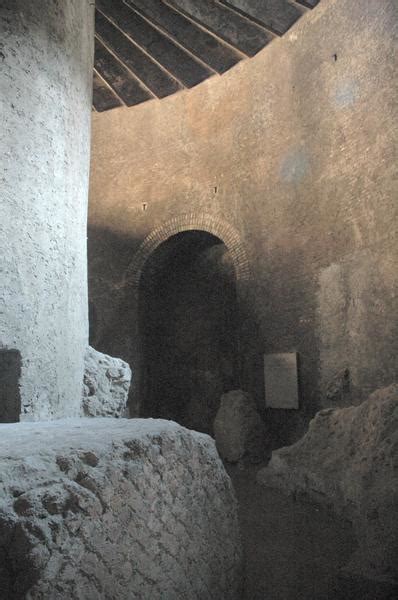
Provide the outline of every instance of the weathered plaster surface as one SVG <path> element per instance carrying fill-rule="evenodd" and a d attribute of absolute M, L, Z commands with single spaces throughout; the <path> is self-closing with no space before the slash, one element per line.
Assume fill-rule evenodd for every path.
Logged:
<path fill-rule="evenodd" d="M 111 419 L 62 419 L 51 423 L 0 425 L 0 589 L 2 600 L 72 600 L 238 600 L 241 580 L 241 552 L 236 503 L 233 488 L 210 437 L 185 429 L 170 421 Z"/>
<path fill-rule="evenodd" d="M 398 61 L 398 4 L 393 0 L 322 0 L 315 10 L 305 16 L 282 38 L 274 41 L 254 58 L 239 64 L 221 78 L 214 77 L 194 89 L 160 101 L 151 101 L 131 110 L 120 108 L 94 117 L 89 246 L 91 295 L 99 316 L 96 342 L 100 350 L 132 360 L 134 341 L 129 333 L 137 315 L 130 308 L 131 290 L 122 278 L 142 241 L 165 221 L 184 214 L 205 212 L 231 225 L 239 234 L 246 252 L 252 276 L 249 295 L 242 309 L 242 353 L 247 364 L 241 386 L 254 394 L 261 408 L 263 404 L 262 353 L 299 351 L 302 405 L 298 412 L 268 411 L 268 417 L 279 428 L 281 441 L 287 442 L 299 434 L 326 396 L 325 404 L 341 405 L 362 400 L 372 390 L 397 380 L 397 374 L 398 254 L 397 234 L 398 94 L 396 85 Z M 331 395 L 326 392 L 341 379 L 342 389 Z"/>
<path fill-rule="evenodd" d="M 0 4 L 0 198 L 1 208 L 0 229 L 1 251 L 0 278 L 0 347 L 20 351 L 22 359 L 21 389 L 22 419 L 42 419 L 78 414 L 80 409 L 84 354 L 87 344 L 86 227 L 92 70 L 93 5 L 87 0 L 40 0 L 36 2 L 21 0 L 3 0 Z"/>

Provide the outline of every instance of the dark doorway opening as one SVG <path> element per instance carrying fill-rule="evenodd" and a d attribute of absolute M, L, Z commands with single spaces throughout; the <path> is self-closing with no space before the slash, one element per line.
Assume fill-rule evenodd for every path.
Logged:
<path fill-rule="evenodd" d="M 221 393 L 239 387 L 238 374 L 238 309 L 236 293 L 236 274 L 229 251 L 220 239 L 204 231 L 186 231 L 173 236 L 159 246 L 148 260 L 141 276 L 139 299 L 139 316 L 142 364 L 140 391 L 142 416 L 148 417 L 172 419 L 187 427 L 212 434 L 212 424 L 218 409 Z"/>
<path fill-rule="evenodd" d="M 20 387 L 21 365 L 21 356 L 18 350 L 0 350 L 0 422 L 5 423 L 11 423 L 20 421 L 21 408 Z"/>

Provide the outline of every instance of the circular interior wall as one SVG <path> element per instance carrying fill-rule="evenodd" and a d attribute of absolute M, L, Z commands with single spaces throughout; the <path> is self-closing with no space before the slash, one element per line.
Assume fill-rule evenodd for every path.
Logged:
<path fill-rule="evenodd" d="M 23 0 L 3 0 L 0 4 L 0 101 L 2 120 L 2 134 L 0 138 L 0 154 L 2 173 L 1 199 L 2 211 L 0 227 L 4 281 L 0 294 L 0 352 L 21 356 L 21 369 L 17 368 L 14 361 L 7 359 L 19 381 L 14 385 L 9 374 L 8 389 L 20 389 L 11 410 L 23 419 L 43 419 L 77 415 L 80 409 L 84 354 L 88 337 L 86 228 L 92 83 L 93 3 L 86 0 L 38 0 L 34 2 Z"/>
<path fill-rule="evenodd" d="M 159 246 L 148 260 L 142 274 L 139 292 L 139 317 L 141 348 L 141 416 L 172 419 L 188 427 L 211 433 L 213 421 L 218 408 L 221 394 L 237 386 L 238 382 L 236 276 L 230 253 L 220 239 L 204 231 L 186 231 L 173 236 Z"/>

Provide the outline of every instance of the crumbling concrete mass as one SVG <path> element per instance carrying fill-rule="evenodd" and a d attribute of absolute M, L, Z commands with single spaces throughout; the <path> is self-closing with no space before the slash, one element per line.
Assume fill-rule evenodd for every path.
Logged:
<path fill-rule="evenodd" d="M 241 557 L 236 506 L 232 485 L 218 457 L 213 441 L 208 436 L 189 431 L 172 422 L 151 420 L 102 419 L 98 418 L 35 424 L 1 425 L 0 441 L 0 598 L 10 600 L 161 600 L 239 600 Z"/>
<path fill-rule="evenodd" d="M 362 405 L 341 409 L 327 409 L 319 412 L 311 422 L 308 432 L 297 444 L 275 451 L 268 466 L 259 472 L 258 481 L 268 486 L 279 488 L 293 494 L 301 493 L 316 501 L 328 504 L 336 511 L 350 518 L 353 522 L 359 547 L 347 567 L 365 577 L 398 582 L 398 385 L 393 385 L 375 392 Z"/>
<path fill-rule="evenodd" d="M 129 365 L 121 359 L 112 357 L 101 353 L 89 346 L 86 352 L 85 359 L 85 366 L 83 388 L 83 401 L 82 410 L 84 416 L 101 417 L 121 417 L 126 416 L 128 395 L 132 374 Z"/>

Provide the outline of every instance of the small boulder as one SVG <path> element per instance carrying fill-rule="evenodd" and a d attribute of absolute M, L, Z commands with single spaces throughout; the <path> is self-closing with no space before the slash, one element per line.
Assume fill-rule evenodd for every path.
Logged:
<path fill-rule="evenodd" d="M 86 352 L 85 359 L 85 366 L 83 388 L 82 415 L 88 417 L 123 417 L 127 415 L 127 403 L 132 374 L 129 365 L 121 359 L 112 357 L 101 353 L 89 346 Z"/>
<path fill-rule="evenodd" d="M 235 390 L 222 395 L 220 406 L 214 421 L 214 432 L 217 448 L 221 458 L 231 463 L 235 463 L 244 459 L 250 462 L 257 463 L 264 459 L 265 453 L 265 425 L 258 412 L 254 401 L 249 394 L 241 390 Z"/>

